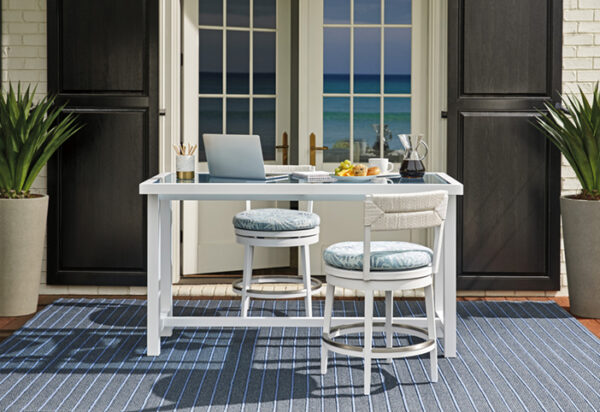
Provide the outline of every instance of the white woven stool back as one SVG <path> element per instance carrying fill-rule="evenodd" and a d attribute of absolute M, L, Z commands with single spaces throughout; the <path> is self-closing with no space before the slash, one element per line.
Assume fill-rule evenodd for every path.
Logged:
<path fill-rule="evenodd" d="M 372 230 L 378 231 L 416 229 L 435 227 L 440 226 L 445 221 L 448 201 L 448 194 L 444 191 L 433 191 L 415 194 L 406 194 L 372 195 L 367 198 L 364 205 L 364 226 L 370 226 Z"/>

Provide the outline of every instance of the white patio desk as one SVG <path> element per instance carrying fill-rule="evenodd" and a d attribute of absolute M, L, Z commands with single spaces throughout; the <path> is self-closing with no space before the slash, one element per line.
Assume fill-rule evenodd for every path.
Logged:
<path fill-rule="evenodd" d="M 463 194 L 463 184 L 443 173 L 428 173 L 421 179 L 392 179 L 385 183 L 310 183 L 289 179 L 265 182 L 212 178 L 205 174 L 196 174 L 194 181 L 177 181 L 174 173 L 165 173 L 153 177 L 140 184 L 139 193 L 147 196 L 147 354 L 154 357 L 160 354 L 160 336 L 170 336 L 174 327 L 257 327 L 264 326 L 287 327 L 321 327 L 323 317 L 249 317 L 245 318 L 220 316 L 173 316 L 171 260 L 171 201 L 190 200 L 202 201 L 219 200 L 342 201 L 363 201 L 366 195 L 375 194 L 412 193 L 436 190 L 448 191 L 449 197 L 447 220 L 445 226 L 441 268 L 435 279 L 436 319 L 439 336 L 444 338 L 444 356 L 456 357 L 456 197 Z M 426 319 L 413 318 L 395 318 L 396 321 L 424 327 Z M 339 322 L 340 318 L 333 318 L 333 324 Z"/>

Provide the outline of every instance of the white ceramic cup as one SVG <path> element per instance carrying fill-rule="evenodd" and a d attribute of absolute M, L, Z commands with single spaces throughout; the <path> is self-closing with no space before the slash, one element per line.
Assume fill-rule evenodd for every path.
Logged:
<path fill-rule="evenodd" d="M 368 161 L 368 166 L 371 167 L 378 167 L 381 171 L 381 173 L 389 173 L 393 171 L 394 166 L 392 162 L 391 164 L 387 158 L 369 158 Z"/>

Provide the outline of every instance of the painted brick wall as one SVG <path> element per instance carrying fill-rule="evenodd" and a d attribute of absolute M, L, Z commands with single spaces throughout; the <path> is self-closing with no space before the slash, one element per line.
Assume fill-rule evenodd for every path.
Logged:
<path fill-rule="evenodd" d="M 563 94 L 578 92 L 579 87 L 589 95 L 600 78 L 600 0 L 564 0 L 563 43 Z M 575 173 L 563 157 L 563 163 L 561 173 L 563 194 L 573 194 L 582 188 L 577 179 Z M 561 281 L 562 289 L 559 294 L 567 294 L 566 288 L 567 284 L 564 250 L 561 243 Z"/>
<path fill-rule="evenodd" d="M 37 84 L 39 95 L 47 92 L 46 53 L 46 0 L 2 0 L 2 84 L 4 89 L 8 81 Z M 563 89 L 565 93 L 573 92 L 579 85 L 589 94 L 596 82 L 600 80 L 600 0 L 564 0 Z M 42 273 L 42 293 L 128 293 L 140 293 L 140 288 L 130 288 L 47 287 L 45 283 L 46 263 L 44 258 Z M 580 187 L 571 168 L 563 160 L 562 175 L 563 193 L 572 193 Z M 472 295 L 498 295 L 502 296 L 527 295 L 544 295 L 544 292 L 499 291 L 489 292 L 469 292 Z M 34 184 L 34 190 L 39 193 L 46 193 L 46 173 L 44 169 Z M 561 281 L 563 289 L 554 295 L 566 295 L 566 269 L 564 263 L 564 254 L 561 247 Z"/>
<path fill-rule="evenodd" d="M 46 68 L 47 64 L 46 41 L 46 0 L 2 0 L 2 89 L 5 90 L 8 86 L 8 82 L 37 85 L 37 96 L 45 94 L 47 90 L 47 77 Z M 44 168 L 32 186 L 32 192 L 45 194 L 47 186 L 46 179 L 46 168 Z M 42 266 L 42 283 L 46 284 L 46 253 L 44 253 L 44 260 Z"/>

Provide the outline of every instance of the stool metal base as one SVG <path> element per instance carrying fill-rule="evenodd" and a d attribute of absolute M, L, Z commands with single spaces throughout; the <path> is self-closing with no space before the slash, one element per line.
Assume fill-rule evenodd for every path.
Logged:
<path fill-rule="evenodd" d="M 258 289 L 254 289 L 250 286 L 246 291 L 248 297 L 258 299 L 287 299 L 305 297 L 307 296 L 307 292 L 306 288 L 286 291 L 284 290 L 278 290 L 270 291 Z M 268 284 L 304 284 L 302 278 L 297 276 L 281 275 L 275 276 L 256 276 L 251 279 L 250 285 L 255 285 L 259 284 L 263 285 Z M 243 287 L 243 279 L 236 279 L 232 284 L 232 288 L 234 293 L 241 295 Z M 310 294 L 312 295 L 319 291 L 322 286 L 322 282 L 317 279 L 311 278 L 311 287 Z"/>
<path fill-rule="evenodd" d="M 392 323 L 392 329 L 396 332 L 418 337 L 425 341 L 410 345 L 390 348 L 384 347 L 373 347 L 371 358 L 380 359 L 398 358 L 415 356 L 432 351 L 436 348 L 436 342 L 432 339 L 428 339 L 428 334 L 426 329 L 403 324 Z M 323 333 L 322 337 L 322 341 L 328 350 L 350 356 L 364 357 L 364 348 L 360 346 L 350 345 L 334 341 L 335 338 L 364 331 L 364 323 L 354 323 L 331 328 L 330 334 Z M 385 322 L 373 322 L 373 331 L 385 331 Z"/>

